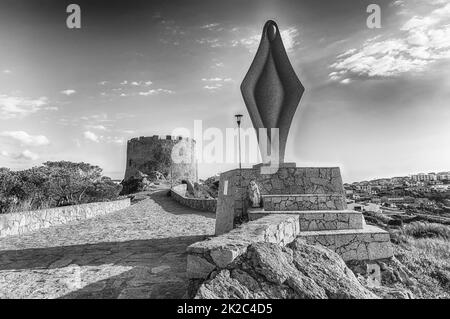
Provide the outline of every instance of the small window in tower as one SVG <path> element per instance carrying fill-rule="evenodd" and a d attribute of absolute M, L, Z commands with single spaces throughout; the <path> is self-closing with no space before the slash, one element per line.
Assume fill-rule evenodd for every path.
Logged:
<path fill-rule="evenodd" d="M 133 160 L 129 159 L 129 163 L 128 163 L 130 167 L 132 165 L 132 161 Z"/>

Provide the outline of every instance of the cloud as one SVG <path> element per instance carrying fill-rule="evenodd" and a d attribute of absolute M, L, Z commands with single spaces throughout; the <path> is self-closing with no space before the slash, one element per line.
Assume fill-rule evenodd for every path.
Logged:
<path fill-rule="evenodd" d="M 121 145 L 125 143 L 125 138 L 121 137 L 113 136 L 108 136 L 98 135 L 90 131 L 85 131 L 83 134 L 84 138 L 88 140 L 96 143 L 100 143 L 117 144 Z"/>
<path fill-rule="evenodd" d="M 68 96 L 72 95 L 76 93 L 76 90 L 71 89 L 67 89 L 60 92 L 60 93 Z"/>
<path fill-rule="evenodd" d="M 224 78 L 218 77 L 214 77 L 212 78 L 202 78 L 203 83 L 204 82 L 205 82 L 209 83 L 205 85 L 202 87 L 207 90 L 213 90 L 213 91 L 221 88 L 224 87 L 225 84 L 230 83 L 233 81 L 231 78 Z"/>
<path fill-rule="evenodd" d="M 299 43 L 298 39 L 299 33 L 298 29 L 295 27 L 289 27 L 281 31 L 281 37 L 286 50 L 286 51 L 291 52 Z M 246 47 L 250 52 L 256 52 L 258 46 L 261 39 L 261 34 L 257 33 L 248 37 L 245 37 L 238 39 L 233 40 L 231 44 L 233 47 L 240 46 Z"/>
<path fill-rule="evenodd" d="M 41 146 L 48 145 L 50 142 L 48 138 L 46 136 L 42 135 L 31 135 L 24 131 L 5 131 L 0 133 L 0 136 L 4 137 L 8 137 L 17 141 L 25 145 L 34 146 Z"/>
<path fill-rule="evenodd" d="M 122 145 L 125 144 L 125 139 L 122 137 L 118 137 L 114 136 L 112 137 L 103 137 L 104 142 L 109 143 Z"/>
<path fill-rule="evenodd" d="M 99 143 L 100 141 L 98 136 L 94 133 L 90 131 L 85 131 L 83 134 L 84 138 L 88 140 L 92 141 L 96 143 Z"/>
<path fill-rule="evenodd" d="M 6 151 L 1 151 L 0 154 L 2 156 L 17 160 L 37 160 L 39 157 L 39 155 L 28 150 L 25 150 L 19 153 L 10 153 Z"/>
<path fill-rule="evenodd" d="M 200 27 L 202 29 L 210 29 L 210 30 L 215 28 L 216 27 L 220 25 L 219 23 L 210 23 L 212 24 L 207 24 Z"/>
<path fill-rule="evenodd" d="M 401 26 L 394 36 L 390 35 L 382 35 L 368 40 L 358 49 L 354 48 L 337 56 L 336 61 L 330 67 L 334 70 L 329 75 L 331 80 L 341 82 L 353 78 L 382 78 L 395 77 L 405 73 L 425 71 L 432 63 L 450 58 L 450 3 L 447 3 L 423 16 L 413 15 Z"/>
<path fill-rule="evenodd" d="M 202 88 L 209 90 L 214 90 L 218 89 L 222 87 L 222 84 L 218 84 L 214 85 L 206 85 Z"/>
<path fill-rule="evenodd" d="M 109 81 L 102 81 L 97 84 L 101 85 L 105 85 L 109 83 Z"/>
<path fill-rule="evenodd" d="M 17 158 L 18 159 L 33 160 L 37 160 L 39 157 L 39 155 L 28 150 L 23 150 L 25 151 L 21 152 Z"/>
<path fill-rule="evenodd" d="M 103 125 L 86 125 L 86 127 L 92 129 L 97 130 L 106 131 L 109 129 Z"/>
<path fill-rule="evenodd" d="M 175 93 L 174 91 L 165 89 L 157 88 L 159 89 L 153 89 L 143 92 L 141 92 L 137 93 L 141 96 L 146 96 L 162 94 L 171 94 Z"/>
<path fill-rule="evenodd" d="M 132 130 L 123 129 L 119 130 L 118 131 L 125 134 L 135 134 L 136 132 L 136 130 Z"/>
<path fill-rule="evenodd" d="M 2 71 L 4 74 L 10 74 L 13 72 L 11 70 L 7 69 L 6 69 Z"/>
<path fill-rule="evenodd" d="M 49 103 L 47 97 L 41 97 L 36 99 L 24 98 L 26 97 L 11 96 L 0 94 L 0 119 L 10 119 L 22 117 L 26 116 L 30 114 L 35 113 L 41 110 L 53 110 L 51 107 L 45 106 Z"/>
<path fill-rule="evenodd" d="M 213 78 L 202 78 L 202 81 L 213 82 L 230 82 L 233 80 L 230 78 L 224 78 L 217 77 Z"/>

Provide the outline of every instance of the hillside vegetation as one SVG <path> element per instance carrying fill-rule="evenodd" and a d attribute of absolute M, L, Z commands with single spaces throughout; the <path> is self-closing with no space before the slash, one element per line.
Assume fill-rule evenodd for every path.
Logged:
<path fill-rule="evenodd" d="M 6 168 L 0 168 L 0 214 L 41 209 L 116 199 L 121 190 L 121 186 L 114 183 L 109 177 L 102 176 L 102 168 L 86 163 L 74 163 L 66 161 L 60 161 L 58 162 L 46 162 L 41 166 L 21 171 L 12 171 Z"/>
<path fill-rule="evenodd" d="M 365 220 L 369 223 L 377 224 L 390 232 L 392 244 L 394 249 L 395 262 L 392 268 L 386 270 L 383 279 L 383 285 L 410 290 L 416 298 L 450 298 L 450 227 L 446 225 L 421 221 L 404 222 L 399 226 L 391 226 L 392 223 L 386 223 L 386 218 L 382 217 L 375 220 L 370 219 L 375 218 L 372 213 L 370 218 Z"/>

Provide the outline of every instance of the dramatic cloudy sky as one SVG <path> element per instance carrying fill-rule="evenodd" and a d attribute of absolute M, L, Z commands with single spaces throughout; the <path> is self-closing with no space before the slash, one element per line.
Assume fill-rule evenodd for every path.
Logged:
<path fill-rule="evenodd" d="M 269 1 L 255 0 L 199 1 L 46 1 L 0 0 L 0 166 L 22 169 L 50 160 L 86 161 L 101 166 L 107 174 L 115 178 L 123 177 L 127 139 L 136 136 L 171 133 L 175 127 L 193 128 L 194 120 L 203 120 L 203 128 L 216 127 L 223 129 L 234 126 L 233 113 L 243 112 L 244 127 L 250 127 L 251 123 L 240 94 L 239 86 L 253 58 L 264 22 L 269 18 L 277 21 L 294 68 L 307 90 L 293 121 L 285 158 L 300 165 L 339 165 L 346 181 L 450 169 L 450 2 L 446 0 L 423 0 L 319 1 L 313 0 Z M 82 11 L 82 29 L 67 30 L 65 8 L 70 2 L 80 4 Z M 369 3 L 378 3 L 382 10 L 382 29 L 368 29 L 366 8 Z M 236 165 L 200 164 L 200 176 L 206 176 L 230 168 Z"/>

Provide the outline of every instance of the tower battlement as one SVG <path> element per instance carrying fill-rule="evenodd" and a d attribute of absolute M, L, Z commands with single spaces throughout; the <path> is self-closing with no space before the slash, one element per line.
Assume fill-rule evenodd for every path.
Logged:
<path fill-rule="evenodd" d="M 128 139 L 128 144 L 137 142 L 144 143 L 153 143 L 157 141 L 174 141 L 178 142 L 179 141 L 190 142 L 195 143 L 195 140 L 193 139 L 181 136 L 165 135 L 154 135 L 152 136 L 142 136 L 133 138 L 129 140 Z"/>

